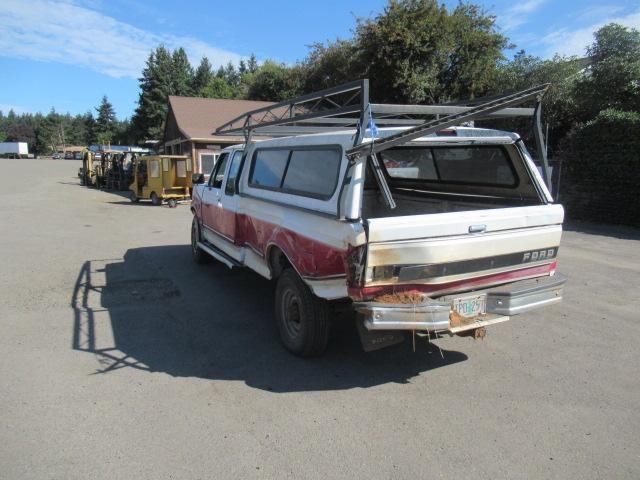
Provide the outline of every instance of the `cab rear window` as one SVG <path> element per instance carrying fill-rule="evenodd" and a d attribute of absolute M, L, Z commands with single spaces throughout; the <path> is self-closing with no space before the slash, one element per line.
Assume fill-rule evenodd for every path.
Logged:
<path fill-rule="evenodd" d="M 390 178 L 402 181 L 423 181 L 431 183 L 471 184 L 504 187 L 515 187 L 518 183 L 518 179 L 510 159 L 503 148 L 494 146 L 463 147 L 404 147 L 387 150 L 380 153 L 384 166 Z"/>

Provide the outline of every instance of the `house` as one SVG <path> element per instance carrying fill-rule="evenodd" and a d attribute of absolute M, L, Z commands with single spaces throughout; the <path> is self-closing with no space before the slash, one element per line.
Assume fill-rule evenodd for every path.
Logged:
<path fill-rule="evenodd" d="M 165 154 L 178 154 L 191 156 L 194 166 L 194 172 L 201 173 L 210 173 L 221 150 L 229 146 L 244 142 L 244 136 L 221 136 L 212 134 L 218 127 L 248 111 L 268 106 L 272 102 L 173 96 L 169 96 L 167 116 L 165 126 L 164 137 L 161 148 Z"/>

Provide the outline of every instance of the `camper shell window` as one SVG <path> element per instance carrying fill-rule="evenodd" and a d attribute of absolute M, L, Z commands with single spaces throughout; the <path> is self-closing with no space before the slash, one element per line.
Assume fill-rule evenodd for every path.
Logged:
<path fill-rule="evenodd" d="M 249 180 L 249 186 L 323 200 L 331 199 L 337 187 L 342 155 L 342 150 L 337 146 L 316 146 L 314 147 L 258 149 L 253 154 Z"/>
<path fill-rule="evenodd" d="M 514 188 L 519 185 L 519 178 L 508 154 L 502 146 L 463 146 L 431 147 L 411 146 L 393 148 L 379 153 L 388 176 L 393 184 L 414 183 L 478 185 L 493 187 Z"/>

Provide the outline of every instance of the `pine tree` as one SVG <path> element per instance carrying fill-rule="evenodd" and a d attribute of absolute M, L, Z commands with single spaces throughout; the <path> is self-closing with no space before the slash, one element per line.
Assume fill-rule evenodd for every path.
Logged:
<path fill-rule="evenodd" d="M 254 73 L 257 71 L 258 67 L 258 63 L 256 58 L 254 54 L 251 54 L 251 55 L 247 63 L 247 71 L 250 73 Z"/>
<path fill-rule="evenodd" d="M 207 57 L 203 57 L 200 63 L 195 72 L 191 86 L 192 91 L 195 96 L 206 96 L 205 92 L 208 86 L 210 85 L 214 78 L 214 76 L 211 65 Z"/>
<path fill-rule="evenodd" d="M 184 96 L 189 96 L 193 94 L 191 86 L 194 74 L 193 69 L 190 64 L 186 53 L 184 49 L 181 47 L 173 52 L 172 57 L 172 63 L 171 78 L 172 90 L 170 94 Z"/>
<path fill-rule="evenodd" d="M 156 50 L 150 53 L 140 79 L 140 91 L 138 105 L 132 120 L 134 130 L 138 139 L 160 139 L 163 131 L 162 127 L 166 113 L 167 96 L 171 94 L 171 77 L 172 61 L 170 52 L 161 44 Z"/>
<path fill-rule="evenodd" d="M 241 59 L 239 63 L 238 72 L 241 77 L 243 77 L 247 72 L 247 66 L 244 60 Z"/>
<path fill-rule="evenodd" d="M 96 108 L 98 115 L 96 121 L 95 131 L 99 142 L 103 144 L 110 143 L 114 135 L 117 121 L 114 109 L 112 105 L 108 100 L 107 96 L 104 94 L 100 106 Z"/>

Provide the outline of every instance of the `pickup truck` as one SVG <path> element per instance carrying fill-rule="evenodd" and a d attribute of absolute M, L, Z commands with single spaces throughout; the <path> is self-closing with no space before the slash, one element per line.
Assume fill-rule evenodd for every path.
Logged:
<path fill-rule="evenodd" d="M 191 243 L 194 260 L 199 263 L 215 258 L 230 267 L 247 267 L 275 283 L 275 318 L 284 347 L 300 356 L 318 356 L 326 350 L 334 304 L 356 311 L 363 343 L 380 344 L 404 331 L 437 336 L 472 333 L 525 312 L 561 302 L 565 277 L 556 272 L 564 212 L 562 205 L 556 204 L 518 134 L 471 127 L 452 127 L 378 153 L 379 167 L 394 198 L 394 209 L 385 203 L 367 155 L 353 159 L 344 154 L 353 144 L 354 130 L 276 138 L 224 149 L 207 182 L 193 186 Z M 396 134 L 402 127 L 377 129 L 378 138 Z"/>

